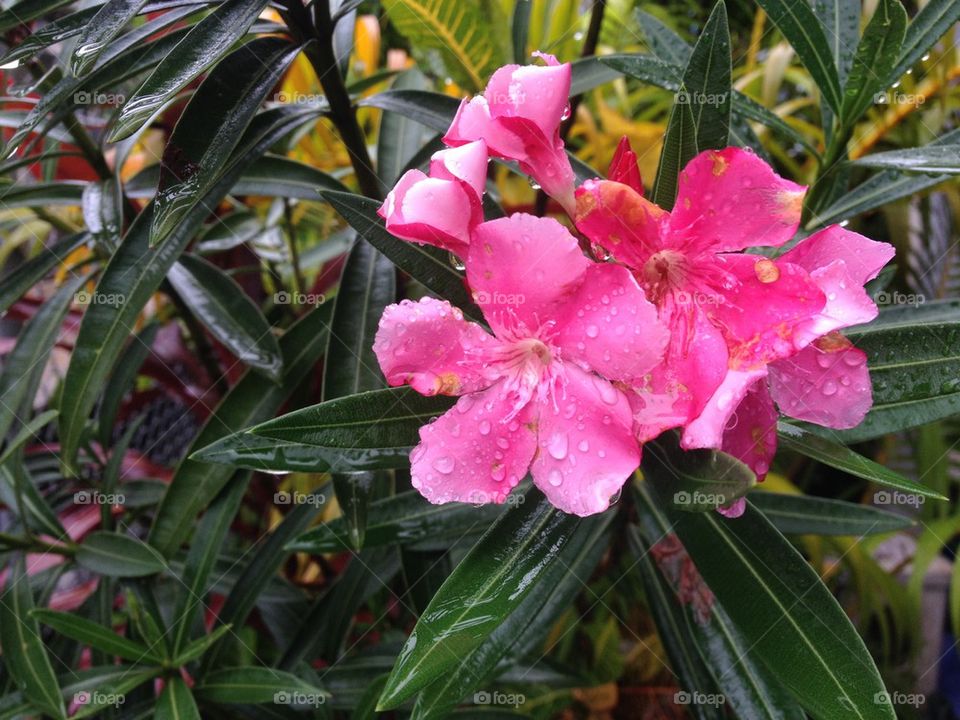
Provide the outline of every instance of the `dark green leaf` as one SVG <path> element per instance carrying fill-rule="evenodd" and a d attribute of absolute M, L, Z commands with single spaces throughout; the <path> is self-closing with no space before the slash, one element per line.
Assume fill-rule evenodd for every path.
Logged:
<path fill-rule="evenodd" d="M 248 666 L 244 667 L 227 668 L 210 673 L 194 687 L 194 693 L 200 700 L 222 704 L 263 703 L 294 704 L 294 699 L 304 696 L 314 700 L 313 705 L 322 704 L 327 696 L 325 692 L 304 681 L 290 673 L 270 668 Z"/>
<path fill-rule="evenodd" d="M 24 207 L 66 205 L 71 206 L 80 206 L 85 183 L 61 181 L 52 183 L 12 184 L 0 186 L 0 204 L 5 209 L 11 209 Z"/>
<path fill-rule="evenodd" d="M 810 73 L 828 105 L 835 113 L 839 113 L 842 102 L 838 73 L 831 54 L 830 45 L 826 38 L 823 27 L 807 1 L 799 2 L 795 0 L 756 0 L 787 40 L 793 47 L 801 61 Z"/>
<path fill-rule="evenodd" d="M 532 0 L 517 0 L 514 7 L 511 25 L 513 56 L 513 63 L 520 65 L 525 64 L 529 58 L 527 48 Z"/>
<path fill-rule="evenodd" d="M 98 11 L 99 7 L 91 7 L 49 22 L 37 29 L 29 36 L 9 49 L 7 53 L 0 58 L 0 65 L 8 65 L 16 61 L 22 61 L 33 56 L 49 46 L 66 40 L 78 34 L 87 26 L 91 19 Z"/>
<path fill-rule="evenodd" d="M 432 133 L 420 123 L 400 113 L 384 110 L 382 117 L 378 136 L 377 159 L 377 171 L 381 182 L 388 187 L 392 187 L 400 177 L 402 170 L 417 152 L 429 139 Z M 399 91 L 405 90 L 424 91 L 429 85 L 427 79 L 419 70 L 411 69 L 399 75 L 394 82 L 392 88 Z"/>
<path fill-rule="evenodd" d="M 897 64 L 887 76 L 884 86 L 893 84 L 942 38 L 960 18 L 960 5 L 954 0 L 929 0 L 920 10 L 909 24 Z"/>
<path fill-rule="evenodd" d="M 61 7 L 68 4 L 71 0 L 22 0 L 0 12 L 0 32 L 5 32 L 13 28 L 26 24 L 30 21 L 52 12 Z"/>
<path fill-rule="evenodd" d="M 860 28 L 860 0 L 813 0 L 813 11 L 823 26 L 837 70 L 838 76 L 841 86 L 845 84 L 852 65 L 855 51 L 858 43 Z"/>
<path fill-rule="evenodd" d="M 169 558 L 188 534 L 196 516 L 220 491 L 235 471 L 232 467 L 207 464 L 191 458 L 189 454 L 247 426 L 270 418 L 311 371 L 326 346 L 331 307 L 327 304 L 318 306 L 287 331 L 279 342 L 284 361 L 285 375 L 283 384 L 265 386 L 261 377 L 250 370 L 223 399 L 193 442 L 185 458 L 176 469 L 168 490 L 159 509 L 149 536 L 151 545 Z"/>
<path fill-rule="evenodd" d="M 157 704 L 154 720 L 202 720 L 191 690 L 180 677 L 174 676 L 167 679 Z"/>
<path fill-rule="evenodd" d="M 27 526 L 39 532 L 46 533 L 58 540 L 65 539 L 68 535 L 53 510 L 36 488 L 22 463 L 12 463 L 0 467 L 0 498 L 9 508 L 22 508 L 25 516 L 24 521 Z"/>
<path fill-rule="evenodd" d="M 37 438 L 38 432 L 53 419 L 57 416 L 58 412 L 55 410 L 49 410 L 43 412 L 23 425 L 23 426 L 9 442 L 5 445 L 3 450 L 0 454 L 0 466 L 4 465 L 19 449 Z"/>
<path fill-rule="evenodd" d="M 844 94 L 840 117 L 846 127 L 852 127 L 860 117 L 873 103 L 876 92 L 885 89 L 881 81 L 893 68 L 902 44 L 907 23 L 906 11 L 898 0 L 881 0 L 864 32 L 863 37 L 857 49 L 850 74 L 844 89 Z"/>
<path fill-rule="evenodd" d="M 269 324 L 259 308 L 236 282 L 216 266 L 195 255 L 183 254 L 169 273 L 167 278 L 190 309 L 203 323 L 205 327 L 241 361 L 260 370 L 276 383 L 280 381 L 283 368 L 279 346 Z"/>
<path fill-rule="evenodd" d="M 911 527 L 914 523 L 910 518 L 868 506 L 833 499 L 766 492 L 757 492 L 750 495 L 750 500 L 781 533 L 788 534 L 803 534 L 861 536 L 897 531 Z"/>
<path fill-rule="evenodd" d="M 960 143 L 942 146 L 929 145 L 921 147 L 870 154 L 853 161 L 854 165 L 869 167 L 894 169 L 911 172 L 942 173 L 953 175 L 960 173 Z"/>
<path fill-rule="evenodd" d="M 56 631 L 81 643 L 109 654 L 137 663 L 162 662 L 162 658 L 155 656 L 146 646 L 117 634 L 113 630 L 74 614 L 45 609 L 36 609 L 31 612 L 32 617 Z"/>
<path fill-rule="evenodd" d="M 395 707 L 457 665 L 460 659 L 483 643 L 524 598 L 562 550 L 580 523 L 580 518 L 563 514 L 539 496 L 539 491 L 531 490 L 525 495 L 517 495 L 525 501 L 504 514 L 484 535 L 461 562 L 443 585 L 418 621 L 397 661 L 380 701 L 380 710 Z"/>
<path fill-rule="evenodd" d="M 114 577 L 138 577 L 155 574 L 165 569 L 165 564 L 158 552 L 142 541 L 125 535 L 107 532 L 95 532 L 86 536 L 77 550 L 76 559 L 80 565 L 103 575 Z"/>
<path fill-rule="evenodd" d="M 25 698 L 42 711 L 57 718 L 65 718 L 65 709 L 53 667 L 41 638 L 39 624 L 30 616 L 35 606 L 23 560 L 19 558 L 12 563 L 4 594 L 0 599 L 0 645 L 3 649 L 4 666 Z"/>
<path fill-rule="evenodd" d="M 665 209 L 671 209 L 676 198 L 679 174 L 681 170 L 697 153 L 696 127 L 691 105 L 679 102 L 674 104 L 669 120 L 652 193 L 654 203 Z M 681 84 L 678 91 L 678 98 L 687 92 L 685 86 Z"/>
<path fill-rule="evenodd" d="M 697 150 L 722 149 L 728 145 L 731 110 L 731 62 L 730 37 L 724 0 L 719 0 L 715 6 L 697 41 L 683 75 L 682 83 L 686 92 L 685 96 L 678 94 L 676 102 L 685 102 L 689 104 L 695 127 Z"/>
<path fill-rule="evenodd" d="M 93 64 L 106 44 L 115 37 L 132 18 L 136 16 L 147 0 L 107 0 L 83 30 L 70 59 L 70 66 L 73 73 L 78 76 L 83 75 Z"/>
<path fill-rule="evenodd" d="M 655 16 L 638 8 L 635 12 L 635 16 L 641 28 L 653 55 L 665 62 L 681 67 L 686 67 L 691 53 L 691 48 L 680 36 Z"/>
<path fill-rule="evenodd" d="M 44 246 L 35 256 L 13 269 L 0 280 L 0 314 L 5 313 L 10 306 L 54 268 L 65 261 L 72 252 L 90 239 L 84 232 L 69 237 L 48 247 Z"/>
<path fill-rule="evenodd" d="M 98 410 L 98 434 L 102 446 L 107 447 L 111 443 L 115 420 L 124 396 L 133 386 L 139 371 L 151 350 L 153 342 L 160 327 L 159 323 L 151 323 L 143 328 L 131 341 L 118 360 L 110 376 L 110 382 L 106 384 Z"/>
<path fill-rule="evenodd" d="M 595 88 L 621 77 L 621 73 L 602 62 L 600 57 L 595 56 L 576 59 L 571 64 L 571 79 L 570 98 L 575 97 Z"/>
<path fill-rule="evenodd" d="M 455 98 L 434 92 L 404 89 L 397 89 L 379 93 L 358 103 L 361 106 L 378 108 L 400 114 L 416 121 L 437 132 L 446 132 L 459 107 L 459 101 Z"/>
<path fill-rule="evenodd" d="M 348 188 L 334 177 L 309 165 L 281 156 L 265 155 L 252 163 L 231 190 L 232 195 L 255 195 L 271 197 L 283 197 L 319 201 L 323 200 L 321 190 L 333 190 L 347 192 Z"/>
<path fill-rule="evenodd" d="M 145 121 L 170 98 L 200 74 L 214 64 L 245 34 L 264 8 L 267 0 L 228 0 L 215 7 L 214 11 L 194 26 L 178 45 L 171 50 L 156 67 L 152 73 L 126 102 L 109 137 L 110 143 L 122 140 L 140 128 Z"/>

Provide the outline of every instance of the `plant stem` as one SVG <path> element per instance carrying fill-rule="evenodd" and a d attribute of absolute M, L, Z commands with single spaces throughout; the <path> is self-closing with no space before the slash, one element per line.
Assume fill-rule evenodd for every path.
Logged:
<path fill-rule="evenodd" d="M 297 293 L 301 295 L 305 293 L 305 285 L 303 276 L 300 265 L 299 252 L 293 219 L 291 206 L 289 200 L 284 198 L 284 219 L 287 230 L 286 234 L 291 258 L 291 270 L 293 278 L 294 287 Z"/>

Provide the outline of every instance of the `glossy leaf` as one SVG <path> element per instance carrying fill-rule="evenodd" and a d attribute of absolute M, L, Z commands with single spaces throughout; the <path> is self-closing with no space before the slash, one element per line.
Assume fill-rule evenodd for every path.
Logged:
<path fill-rule="evenodd" d="M 42 16 L 68 4 L 71 0 L 20 0 L 0 12 L 0 32 L 4 32 Z"/>
<path fill-rule="evenodd" d="M 412 119 L 402 114 L 390 111 L 383 111 L 378 138 L 377 157 L 378 175 L 385 186 L 391 188 L 400 177 L 402 170 L 416 153 L 429 139 L 431 135 L 429 129 Z M 427 90 L 429 83 L 424 75 L 416 69 L 410 69 L 399 75 L 391 86 L 395 90 Z"/>
<path fill-rule="evenodd" d="M 680 171 L 697 153 L 697 142 L 695 118 L 690 103 L 674 103 L 668 123 L 652 193 L 654 203 L 667 210 L 672 209 L 676 196 Z M 678 91 L 678 97 L 686 94 L 687 90 L 682 83 Z"/>
<path fill-rule="evenodd" d="M 695 127 L 697 151 L 725 148 L 728 144 L 732 94 L 730 37 L 725 6 L 721 0 L 714 7 L 698 39 L 684 71 L 682 82 L 686 92 L 685 96 L 678 94 L 676 102 L 689 103 Z"/>
<path fill-rule="evenodd" d="M 213 264 L 195 255 L 184 254 L 169 272 L 168 279 L 189 308 L 202 322 L 204 326 L 242 362 L 260 370 L 276 383 L 280 381 L 283 369 L 280 348 L 269 324 L 259 308 L 236 282 Z"/>
<path fill-rule="evenodd" d="M 159 323 L 151 323 L 143 328 L 130 342 L 117 361 L 110 375 L 110 382 L 106 385 L 97 413 L 98 434 L 101 445 L 105 447 L 110 445 L 116 417 L 124 396 L 134 385 L 138 372 L 151 351 L 152 345 L 160 327 Z"/>
<path fill-rule="evenodd" d="M 47 23 L 36 29 L 27 37 L 9 49 L 0 59 L 0 65 L 6 65 L 32 57 L 51 45 L 64 41 L 79 34 L 89 23 L 92 18 L 100 9 L 96 7 L 86 8 Z"/>
<path fill-rule="evenodd" d="M 357 104 L 367 107 L 374 107 L 400 114 L 416 121 L 437 132 L 446 132 L 456 113 L 459 103 L 455 98 L 435 92 L 409 89 L 397 89 L 382 92 L 365 99 Z"/>
<path fill-rule="evenodd" d="M 44 246 L 36 255 L 7 273 L 0 281 L 0 314 L 5 313 L 9 307 L 27 292 L 32 286 L 38 282 L 75 250 L 89 240 L 88 236 L 84 233 L 80 233 L 68 237 L 49 246 Z"/>
<path fill-rule="evenodd" d="M 909 24 L 897 64 L 888 74 L 885 85 L 890 85 L 895 82 L 941 39 L 960 18 L 960 5 L 952 0 L 929 0 L 919 11 Z"/>
<path fill-rule="evenodd" d="M 840 85 L 846 84 L 858 43 L 860 32 L 860 20 L 861 4 L 859 0 L 813 0 L 813 11 L 823 26 L 837 70 Z"/>
<path fill-rule="evenodd" d="M 402 650 L 381 697 L 379 710 L 395 707 L 451 669 L 460 659 L 483 643 L 508 615 L 513 612 L 562 550 L 580 523 L 580 518 L 563 514 L 539 497 L 539 491 L 533 490 L 522 496 L 525 502 L 505 513 L 484 535 L 461 562 L 443 585 L 419 619 Z"/>
<path fill-rule="evenodd" d="M 233 44 L 245 34 L 264 8 L 266 0 L 228 0 L 216 6 L 213 12 L 196 24 L 175 48 L 159 63 L 151 74 L 125 103 L 109 138 L 112 143 L 121 140 L 134 132 L 159 108 L 172 96 L 223 56 Z"/>
<path fill-rule="evenodd" d="M 528 59 L 527 48 L 532 0 L 517 0 L 514 6 L 511 24 L 511 34 L 513 53 L 513 63 L 518 64 L 524 64 Z"/>
<path fill-rule="evenodd" d="M 248 666 L 228 668 L 210 673 L 199 683 L 193 689 L 194 694 L 203 701 L 223 704 L 272 703 L 277 702 L 276 696 L 281 696 L 280 702 L 284 702 L 284 698 L 305 695 L 320 698 L 326 697 L 326 693 L 294 675 L 290 673 L 270 668 Z M 322 698 L 314 704 L 323 703 Z"/>
<path fill-rule="evenodd" d="M 942 146 L 929 145 L 917 148 L 876 153 L 870 154 L 853 161 L 854 165 L 869 167 L 895 169 L 909 172 L 940 173 L 955 175 L 960 173 L 960 143 Z"/>
<path fill-rule="evenodd" d="M 105 45 L 118 34 L 131 19 L 136 16 L 142 7 L 146 4 L 146 0 L 107 0 L 83 30 L 70 59 L 71 71 L 78 76 L 83 75 L 94 63 Z"/>
<path fill-rule="evenodd" d="M 125 535 L 100 531 L 86 536 L 76 552 L 76 561 L 82 566 L 100 574 L 112 577 L 140 577 L 154 574 L 165 569 L 165 564 L 161 556 L 152 548 L 144 542 Z"/>
<path fill-rule="evenodd" d="M 74 614 L 45 609 L 36 609 L 31 612 L 31 616 L 40 622 L 69 637 L 83 644 L 102 651 L 112 656 L 116 656 L 136 663 L 161 662 L 162 658 L 156 656 L 144 645 L 117 634 L 111 629 Z"/>
<path fill-rule="evenodd" d="M 681 37 L 655 16 L 639 8 L 634 13 L 647 42 L 654 56 L 667 63 L 682 67 L 686 66 L 689 60 L 692 49 Z"/>
<path fill-rule="evenodd" d="M 265 155 L 252 163 L 231 190 L 232 195 L 249 195 L 275 197 L 283 197 L 318 201 L 322 201 L 321 190 L 349 191 L 347 187 L 336 178 L 309 165 L 284 157 L 273 155 Z"/>
<path fill-rule="evenodd" d="M 910 518 L 868 506 L 833 499 L 766 492 L 758 492 L 750 494 L 750 500 L 781 533 L 788 534 L 841 535 L 862 537 L 867 535 L 885 533 L 910 528 L 914 523 Z"/>

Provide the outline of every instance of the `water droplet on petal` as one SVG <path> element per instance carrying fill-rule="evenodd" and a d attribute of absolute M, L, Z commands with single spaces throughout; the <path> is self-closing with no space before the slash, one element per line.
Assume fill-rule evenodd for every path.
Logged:
<path fill-rule="evenodd" d="M 563 478 L 561 471 L 555 468 L 549 471 L 548 476 L 548 481 L 553 487 L 558 487 L 562 484 Z"/>
<path fill-rule="evenodd" d="M 824 383 L 821 389 L 823 395 L 828 397 L 836 394 L 838 389 L 836 383 L 832 381 L 828 381 Z"/>
<path fill-rule="evenodd" d="M 478 427 L 480 434 L 485 436 L 489 434 L 491 430 L 491 425 L 489 421 L 485 420 L 480 422 Z"/>
<path fill-rule="evenodd" d="M 587 336 L 591 338 L 595 338 L 599 335 L 599 330 L 597 326 L 592 324 L 587 327 L 585 331 Z"/>
<path fill-rule="evenodd" d="M 546 446 L 549 453 L 555 460 L 561 460 L 566 457 L 568 449 L 568 439 L 566 433 L 554 432 L 549 439 Z"/>
<path fill-rule="evenodd" d="M 432 463 L 434 469 L 443 474 L 449 474 L 454 470 L 455 464 L 455 460 L 449 456 L 441 456 Z"/>

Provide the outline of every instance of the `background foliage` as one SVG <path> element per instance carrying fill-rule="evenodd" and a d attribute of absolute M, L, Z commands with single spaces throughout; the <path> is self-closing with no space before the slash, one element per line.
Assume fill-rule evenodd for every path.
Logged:
<path fill-rule="evenodd" d="M 955 30 L 960 3 L 938 0 L 906 8 L 897 0 L 731 0 L 727 3 L 542 0 L 315 0 L 192 2 L 17 0 L 0 9 L 3 44 L 0 287 L 0 554 L 2 558 L 0 717 L 371 717 L 379 710 L 402 716 L 861 718 L 950 716 L 957 686 L 955 636 L 960 627 L 960 572 L 948 569 L 960 523 L 956 489 L 960 476 L 960 261 L 955 220 L 960 209 Z M 897 264 L 874 282 L 881 317 L 849 334 L 869 355 L 876 404 L 863 426 L 839 433 L 783 424 L 775 469 L 760 488 L 740 463 L 718 453 L 680 453 L 667 437 L 647 447 L 643 473 L 609 512 L 583 520 L 555 512 L 532 489 L 508 507 L 430 506 L 410 488 L 407 456 L 420 426 L 450 402 L 385 387 L 370 346 L 382 308 L 399 297 L 433 293 L 471 312 L 460 269 L 441 253 L 391 238 L 374 212 L 385 192 L 407 168 L 426 166 L 462 95 L 479 92 L 498 65 L 528 61 L 536 48 L 574 62 L 573 113 L 563 128 L 582 178 L 601 174 L 623 134 L 632 141 L 653 196 L 669 205 L 678 167 L 700 148 L 728 144 L 752 147 L 788 177 L 811 186 L 801 236 L 836 221 L 898 246 Z M 545 198 L 509 167 L 493 165 L 487 214 L 551 210 Z M 738 522 L 673 504 L 674 492 L 709 492 L 722 482 L 725 492 L 749 493 L 749 512 Z M 681 101 L 698 93 L 729 97 L 717 107 Z M 941 593 L 923 577 L 932 564 L 944 579 Z"/>

